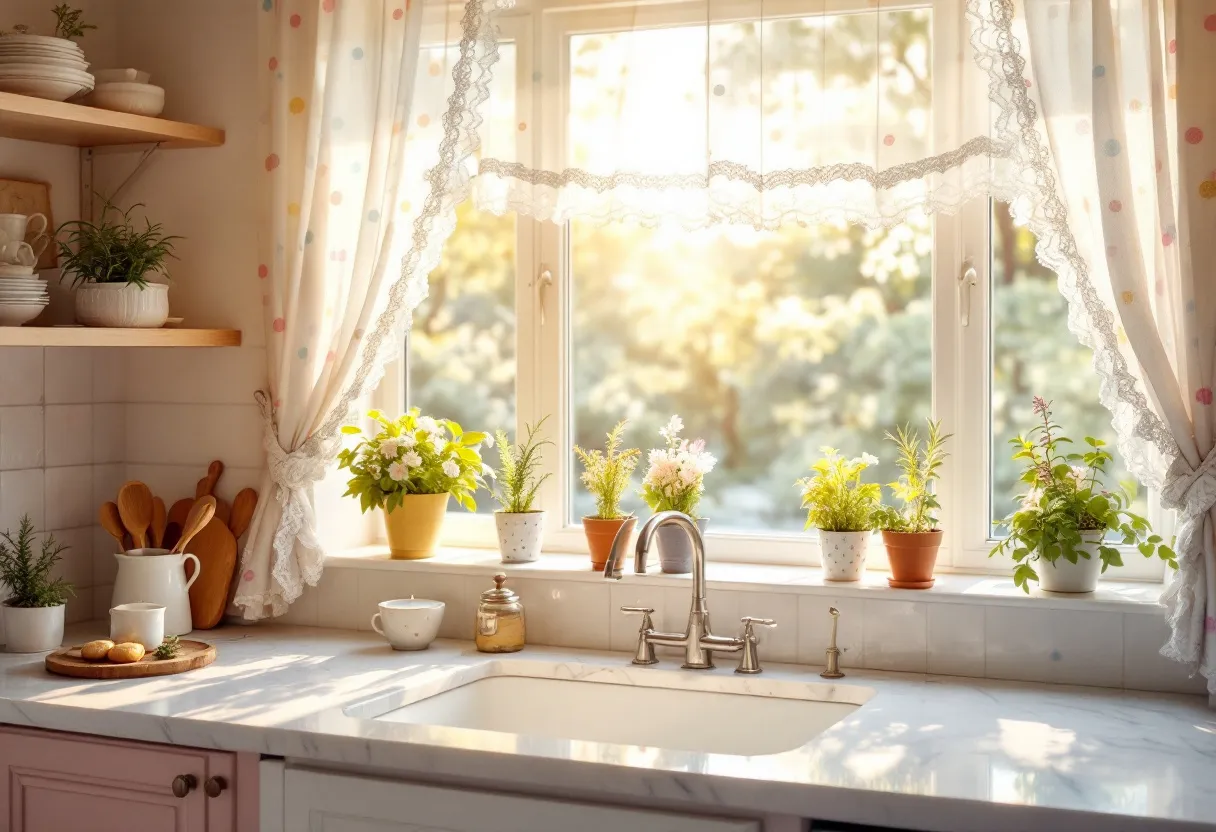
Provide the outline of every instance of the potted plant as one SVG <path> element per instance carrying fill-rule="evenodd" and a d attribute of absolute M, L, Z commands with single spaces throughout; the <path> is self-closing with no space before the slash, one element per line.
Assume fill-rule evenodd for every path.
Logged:
<path fill-rule="evenodd" d="M 1051 419 L 1050 403 L 1036 395 L 1032 408 L 1041 421 L 1028 433 L 1009 440 L 1015 451 L 1012 458 L 1026 463 L 1021 479 L 1029 488 L 1020 498 L 1020 508 L 996 524 L 1009 528 L 1009 535 L 990 550 L 990 556 L 1009 554 L 1015 562 L 1014 583 L 1028 593 L 1030 581 L 1038 581 L 1042 589 L 1055 592 L 1083 593 L 1095 591 L 1099 575 L 1110 566 L 1122 566 L 1119 550 L 1103 541 L 1110 531 L 1120 536 L 1123 544 L 1136 546 L 1145 557 L 1158 556 L 1176 569 L 1176 555 L 1144 518 L 1126 510 L 1131 498 L 1125 489 L 1112 490 L 1103 486 L 1106 465 L 1113 459 L 1102 440 L 1086 437 L 1087 450 L 1082 453 L 1064 453 L 1060 447 L 1072 442 Z"/>
<path fill-rule="evenodd" d="M 818 529 L 825 581 L 859 581 L 864 571 L 866 551 L 870 535 L 872 516 L 881 504 L 881 486 L 875 483 L 862 483 L 861 478 L 866 468 L 879 462 L 867 452 L 854 459 L 845 459 L 835 448 L 825 447 L 820 449 L 824 456 L 812 465 L 812 474 L 795 482 L 802 492 L 802 507 L 808 511 L 806 527 Z"/>
<path fill-rule="evenodd" d="M 169 311 L 167 282 L 151 282 L 158 276 L 166 280 L 165 265 L 168 258 L 173 257 L 173 241 L 181 238 L 164 234 L 162 226 L 144 221 L 144 229 L 137 229 L 130 215 L 140 203 L 122 212 L 106 201 L 99 223 L 80 220 L 65 222 L 56 231 L 63 275 L 72 275 L 77 322 L 87 326 L 157 328 L 163 326 Z"/>
<path fill-rule="evenodd" d="M 628 486 L 640 452 L 637 448 L 622 450 L 622 437 L 628 420 L 621 420 L 607 435 L 605 450 L 586 450 L 576 445 L 573 449 L 584 467 L 580 480 L 596 500 L 596 514 L 581 518 L 591 557 L 593 570 L 604 570 L 614 540 L 622 530 L 628 537 L 636 520 L 632 515 L 621 513 L 620 501 Z"/>
<path fill-rule="evenodd" d="M 502 563 L 534 562 L 539 556 L 543 534 L 544 512 L 532 508 L 538 489 L 551 474 L 537 475 L 541 462 L 541 447 L 553 444 L 550 440 L 538 440 L 535 436 L 548 417 L 544 417 L 534 425 L 525 425 L 526 439 L 517 445 L 511 445 L 505 432 L 499 428 L 495 434 L 500 460 L 498 479 L 499 488 L 491 495 L 503 507 L 494 514 Z"/>
<path fill-rule="evenodd" d="M 941 434 L 940 421 L 929 419 L 927 439 L 922 443 L 919 434 L 906 426 L 898 429 L 897 435 L 886 434 L 887 439 L 895 443 L 899 450 L 898 464 L 903 473 L 890 487 L 902 504 L 900 509 L 883 505 L 874 512 L 873 525 L 881 530 L 890 565 L 889 585 L 896 588 L 921 589 L 932 587 L 934 569 L 943 534 L 937 527 L 936 511 L 941 507 L 933 491 L 933 484 L 940 476 L 940 468 L 947 456 L 943 446 L 950 435 Z"/>
<path fill-rule="evenodd" d="M 67 547 L 57 544 L 53 536 L 46 537 L 42 542 L 40 555 L 33 552 L 34 532 L 29 516 L 25 514 L 22 518 L 16 540 L 8 530 L 0 534 L 0 582 L 9 587 L 10 595 L 0 606 L 3 616 L 6 651 L 16 653 L 28 653 L 48 651 L 59 647 L 63 640 L 65 599 L 74 594 L 72 586 L 61 578 L 52 578 L 50 573 Z"/>
<path fill-rule="evenodd" d="M 642 497 L 655 514 L 662 511 L 679 511 L 693 519 L 703 534 L 708 520 L 697 516 L 696 511 L 704 490 L 704 475 L 712 470 L 716 462 L 714 456 L 705 451 L 705 442 L 701 438 L 691 442 L 678 436 L 684 424 L 678 415 L 673 415 L 665 427 L 660 429 L 660 434 L 666 441 L 666 447 L 653 449 L 648 454 L 649 468 L 643 480 Z M 666 573 L 679 574 L 691 572 L 692 544 L 683 530 L 672 526 L 665 526 L 658 529 L 661 570 Z"/>
<path fill-rule="evenodd" d="M 380 425 L 379 433 L 338 454 L 339 468 L 349 469 L 352 474 L 345 496 L 358 496 L 362 512 L 377 508 L 383 509 L 391 557 L 395 559 L 421 559 L 431 557 L 437 548 L 450 495 L 469 511 L 477 510 L 473 494 L 484 483 L 483 476 L 490 471 L 482 462 L 478 448 L 488 438 L 484 432 L 466 432 L 455 422 L 421 415 L 418 408 L 414 408 L 394 421 L 384 417 L 378 410 L 369 411 L 368 416 Z M 343 426 L 343 433 L 360 436 L 363 430 L 354 426 Z"/>

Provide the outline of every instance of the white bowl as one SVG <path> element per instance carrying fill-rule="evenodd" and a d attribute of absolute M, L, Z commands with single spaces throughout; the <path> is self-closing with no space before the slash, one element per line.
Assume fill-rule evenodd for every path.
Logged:
<path fill-rule="evenodd" d="M 91 89 L 91 85 L 77 82 L 42 78 L 8 77 L 0 76 L 0 92 L 8 92 L 59 101 L 64 101 L 87 92 Z"/>
<path fill-rule="evenodd" d="M 89 326 L 132 328 L 160 328 L 167 318 L 169 309 L 167 294 L 169 287 L 165 284 L 149 283 L 143 290 L 135 284 L 119 283 L 87 283 L 79 285 L 75 293 L 75 310 L 77 322 Z"/>
<path fill-rule="evenodd" d="M 0 45 L 12 45 L 34 47 L 70 52 L 81 52 L 80 48 L 73 40 L 55 37 L 26 34 L 13 33 L 11 34 L 0 35 Z"/>
<path fill-rule="evenodd" d="M 107 69 L 97 70 L 93 73 L 97 83 L 115 83 L 134 82 L 147 85 L 150 80 L 150 73 L 128 68 L 126 69 Z"/>
<path fill-rule="evenodd" d="M 9 304 L 4 302 L 0 302 L 0 326 L 19 326 L 32 320 L 40 314 L 45 305 L 40 303 Z"/>
<path fill-rule="evenodd" d="M 81 59 L 59 58 L 20 54 L 11 54 L 0 51 L 0 66 L 25 65 L 32 65 L 42 68 L 48 67 L 70 69 L 78 71 L 85 71 L 89 67 L 88 63 Z"/>
<path fill-rule="evenodd" d="M 104 109 L 150 116 L 158 116 L 164 110 L 164 89 L 153 85 L 130 82 L 110 82 L 96 85 L 88 101 L 92 106 Z"/>
<path fill-rule="evenodd" d="M 24 278 L 37 277 L 33 272 L 33 266 L 29 266 L 18 264 L 14 264 L 0 263 L 0 279 Z"/>
<path fill-rule="evenodd" d="M 0 77 L 28 77 L 78 82 L 92 86 L 94 81 L 93 76 L 83 70 L 72 68 L 47 65 L 24 63 L 14 63 L 10 64 L 0 64 Z"/>

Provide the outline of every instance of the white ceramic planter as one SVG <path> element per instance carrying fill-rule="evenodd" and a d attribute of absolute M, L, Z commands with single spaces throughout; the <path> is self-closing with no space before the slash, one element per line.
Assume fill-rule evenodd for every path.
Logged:
<path fill-rule="evenodd" d="M 871 535 L 870 531 L 831 531 L 819 530 L 819 536 L 825 580 L 840 582 L 855 582 L 860 580 L 864 572 L 867 547 Z"/>
<path fill-rule="evenodd" d="M 536 511 L 513 513 L 499 511 L 495 513 L 495 518 L 502 563 L 523 563 L 536 561 L 540 554 L 544 523 L 544 511 Z"/>
<path fill-rule="evenodd" d="M 63 641 L 65 605 L 61 604 L 53 607 L 14 607 L 5 602 L 0 608 L 3 616 L 6 651 L 12 653 L 32 653 L 49 651 L 60 647 Z"/>
<path fill-rule="evenodd" d="M 1085 542 L 1079 548 L 1089 554 L 1089 558 L 1079 557 L 1075 565 L 1063 557 L 1057 558 L 1052 564 L 1040 559 L 1033 565 L 1039 576 L 1039 587 L 1045 591 L 1067 593 L 1089 593 L 1096 589 L 1101 570 L 1101 563 L 1098 547 L 1104 534 L 1100 531 L 1082 533 L 1082 537 Z"/>
<path fill-rule="evenodd" d="M 83 283 L 75 290 L 75 309 L 77 322 L 87 326 L 121 328 L 158 328 L 164 325 L 169 313 L 168 285 L 149 282 L 142 290 L 136 284 L 118 283 Z"/>

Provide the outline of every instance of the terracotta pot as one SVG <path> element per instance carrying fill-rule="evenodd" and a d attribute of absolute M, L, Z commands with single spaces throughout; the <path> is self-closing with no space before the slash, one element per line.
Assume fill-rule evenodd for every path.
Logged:
<path fill-rule="evenodd" d="M 683 528 L 673 525 L 664 525 L 655 530 L 658 540 L 661 571 L 668 574 L 689 574 L 692 570 L 692 541 Z M 698 518 L 694 520 L 703 537 L 708 523 L 708 518 Z"/>
<path fill-rule="evenodd" d="M 1077 549 L 1088 554 L 1088 558 L 1078 555 L 1077 563 L 1073 564 L 1062 556 L 1051 563 L 1040 558 L 1033 565 L 1039 577 L 1040 588 L 1045 591 L 1069 593 L 1089 593 L 1096 590 L 1102 566 L 1098 548 L 1104 535 L 1103 531 L 1081 532 L 1084 543 Z"/>
<path fill-rule="evenodd" d="M 613 542 L 624 526 L 625 542 L 632 533 L 637 519 L 632 516 L 614 519 L 606 519 L 584 516 L 582 521 L 590 552 L 593 570 L 603 571 L 609 557 Z"/>
<path fill-rule="evenodd" d="M 940 530 L 921 533 L 909 533 L 882 531 L 883 541 L 887 551 L 891 573 L 888 582 L 891 587 L 910 589 L 926 589 L 932 586 L 934 582 L 933 572 L 944 532 Z"/>
<path fill-rule="evenodd" d="M 392 559 L 414 560 L 432 557 L 437 549 L 450 495 L 446 492 L 439 494 L 412 494 L 404 496 L 401 505 L 384 515 L 388 542 Z"/>

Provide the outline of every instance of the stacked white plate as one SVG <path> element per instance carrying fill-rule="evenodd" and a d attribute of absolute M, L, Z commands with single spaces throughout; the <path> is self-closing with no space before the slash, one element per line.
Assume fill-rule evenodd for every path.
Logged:
<path fill-rule="evenodd" d="M 49 305 L 49 296 L 45 281 L 35 274 L 23 276 L 11 276 L 0 273 L 0 326 L 19 326 L 37 317 L 45 306 Z"/>
<path fill-rule="evenodd" d="M 0 35 L 0 91 L 15 93 L 56 100 L 66 100 L 91 91 L 94 86 L 94 77 L 87 72 L 88 65 L 80 48 L 71 40 L 27 34 Z"/>

